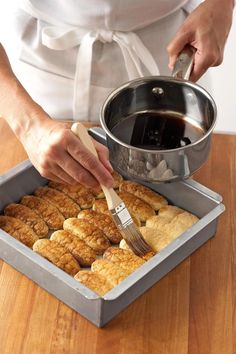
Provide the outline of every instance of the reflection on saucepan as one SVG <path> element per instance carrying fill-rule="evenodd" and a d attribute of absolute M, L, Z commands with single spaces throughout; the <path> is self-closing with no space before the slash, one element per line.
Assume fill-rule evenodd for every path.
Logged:
<path fill-rule="evenodd" d="M 171 179 L 174 175 L 173 171 L 169 168 L 167 163 L 164 159 L 158 162 L 153 160 L 155 160 L 155 156 L 153 155 L 148 155 L 147 153 L 147 161 L 138 159 L 138 152 L 136 151 L 130 151 L 127 172 L 131 175 L 137 177 L 141 179 L 150 179 L 156 181 L 162 181 Z"/>

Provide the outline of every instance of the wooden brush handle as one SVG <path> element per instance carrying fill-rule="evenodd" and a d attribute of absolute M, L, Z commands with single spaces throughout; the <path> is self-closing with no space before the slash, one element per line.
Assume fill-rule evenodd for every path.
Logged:
<path fill-rule="evenodd" d="M 86 148 L 98 159 L 98 155 L 94 145 L 92 139 L 88 133 L 88 132 L 84 125 L 78 122 L 75 122 L 71 127 L 72 132 L 78 137 Z M 101 184 L 101 187 L 105 195 L 108 205 L 109 210 L 113 209 L 122 202 L 122 201 L 113 188 L 108 188 L 105 186 Z"/>

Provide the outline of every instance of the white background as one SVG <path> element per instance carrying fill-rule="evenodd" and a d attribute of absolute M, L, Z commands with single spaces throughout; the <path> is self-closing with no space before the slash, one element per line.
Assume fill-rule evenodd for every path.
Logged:
<path fill-rule="evenodd" d="M 236 134 L 236 8 L 234 14 L 234 19 L 230 34 L 226 45 L 224 59 L 223 63 L 219 67 L 211 68 L 209 71 L 210 81 L 210 85 L 207 89 L 214 99 L 216 103 L 218 112 L 218 116 L 217 123 L 215 128 L 215 132 L 224 132 Z"/>

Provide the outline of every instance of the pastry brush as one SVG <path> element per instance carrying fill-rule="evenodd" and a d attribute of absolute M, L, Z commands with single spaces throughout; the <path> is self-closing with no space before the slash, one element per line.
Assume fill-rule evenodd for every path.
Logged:
<path fill-rule="evenodd" d="M 154 252 L 144 239 L 140 232 L 135 225 L 129 212 L 122 200 L 113 188 L 108 188 L 102 184 L 101 187 L 107 200 L 108 208 L 112 215 L 114 221 L 121 233 L 123 237 L 129 246 L 135 254 L 139 256 L 143 256 L 150 252 Z M 92 139 L 88 133 L 86 128 L 80 123 L 74 123 L 71 128 L 72 132 L 80 139 L 83 144 L 94 156 L 98 158 L 97 152 L 92 141 Z"/>

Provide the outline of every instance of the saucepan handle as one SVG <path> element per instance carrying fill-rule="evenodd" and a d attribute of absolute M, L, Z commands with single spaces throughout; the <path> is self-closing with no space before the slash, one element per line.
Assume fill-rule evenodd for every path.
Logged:
<path fill-rule="evenodd" d="M 177 58 L 175 65 L 172 72 L 172 77 L 177 78 L 188 80 L 190 76 L 192 69 L 194 60 L 195 48 L 194 48 L 191 46 L 186 46 Z"/>
<path fill-rule="evenodd" d="M 88 129 L 89 134 L 97 141 L 103 144 L 104 145 L 106 145 L 106 134 L 104 130 L 102 128 L 98 127 L 93 127 Z"/>

